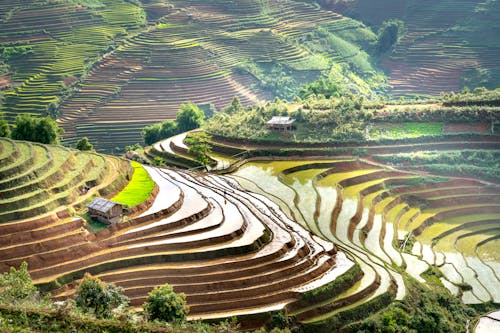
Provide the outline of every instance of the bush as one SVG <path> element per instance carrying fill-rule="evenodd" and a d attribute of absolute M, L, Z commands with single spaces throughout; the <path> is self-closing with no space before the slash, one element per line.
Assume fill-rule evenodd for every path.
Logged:
<path fill-rule="evenodd" d="M 186 303 L 186 299 L 185 294 L 182 293 L 178 294 L 174 292 L 172 287 L 168 284 L 164 284 L 164 285 L 154 288 L 148 295 L 146 302 L 143 307 L 148 319 L 168 322 L 185 320 L 186 316 L 189 312 L 189 308 Z"/>
<path fill-rule="evenodd" d="M 78 288 L 75 300 L 76 305 L 82 312 L 93 315 L 97 318 L 112 318 L 112 311 L 120 306 L 125 306 L 128 302 L 128 298 L 123 293 L 123 288 L 114 286 L 114 285 L 105 283 L 99 279 L 91 276 L 90 274 L 86 273 Z"/>
<path fill-rule="evenodd" d="M 87 137 L 83 137 L 78 141 L 75 148 L 81 151 L 89 151 L 93 150 L 93 145 L 92 145 Z"/>

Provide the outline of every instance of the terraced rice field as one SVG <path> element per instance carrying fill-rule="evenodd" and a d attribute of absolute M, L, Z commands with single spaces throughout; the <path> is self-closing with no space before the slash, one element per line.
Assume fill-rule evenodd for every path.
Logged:
<path fill-rule="evenodd" d="M 271 199 L 290 217 L 319 237 L 333 242 L 352 256 L 364 273 L 361 279 L 338 295 L 325 299 L 302 310 L 291 308 L 290 313 L 309 326 L 319 329 L 349 315 L 357 306 L 380 303 L 376 301 L 388 295 L 390 299 L 402 299 L 406 293 L 405 280 L 408 275 L 425 284 L 422 274 L 433 265 L 442 272 L 442 284 L 466 303 L 499 302 L 499 272 L 498 249 L 500 190 L 497 184 L 479 180 L 450 177 L 439 177 L 412 171 L 402 171 L 380 164 L 347 156 L 295 159 L 274 157 L 270 161 L 256 158 L 236 163 L 230 176 L 246 189 Z M 396 154 L 402 150 L 423 151 L 438 149 L 448 150 L 452 146 L 467 149 L 468 144 L 497 149 L 500 147 L 493 137 L 484 142 L 440 143 L 426 142 L 403 147 L 388 145 L 383 148 L 385 154 Z M 216 159 L 225 151 L 237 152 L 237 145 L 220 144 L 215 141 Z M 167 140 L 172 155 L 183 145 L 177 140 Z M 365 145 L 367 153 L 379 153 L 383 149 L 374 145 Z M 253 149 L 258 150 L 262 146 L 246 144 L 250 157 Z M 161 151 L 163 142 L 155 148 Z M 413 239 L 409 246 L 409 238 Z"/>
<path fill-rule="evenodd" d="M 65 138 L 66 143 L 74 143 L 79 137 L 88 136 L 100 151 L 112 152 L 114 148 L 141 142 L 140 129 L 152 123 L 174 118 L 181 104 L 190 101 L 201 104 L 212 104 L 219 109 L 229 104 L 234 96 L 238 96 L 244 105 L 253 104 L 273 97 L 273 93 L 262 86 L 257 78 L 237 68 L 247 62 L 264 66 L 279 65 L 290 69 L 301 83 L 312 81 L 323 71 L 329 69 L 329 61 L 344 62 L 348 60 L 334 54 L 321 55 L 312 51 L 302 41 L 308 33 L 320 27 L 339 34 L 339 39 L 358 52 L 364 41 L 361 37 L 367 29 L 358 23 L 332 12 L 322 10 L 310 4 L 286 0 L 276 0 L 264 2 L 242 1 L 232 4 L 225 1 L 172 1 L 167 2 L 173 6 L 166 11 L 159 11 L 154 1 L 144 5 L 147 15 L 154 18 L 149 27 L 125 40 L 115 51 L 105 56 L 93 69 L 74 94 L 64 102 L 60 109 L 60 124 L 66 129 Z"/>
<path fill-rule="evenodd" d="M 5 50 L 3 60 L 9 63 L 11 69 L 9 79 L 5 82 L 7 90 L 0 106 L 0 113 L 4 113 L 7 120 L 12 121 L 17 114 L 24 113 L 39 115 L 53 114 L 65 91 L 84 74 L 86 68 L 102 54 L 106 51 L 113 41 L 133 30 L 137 30 L 144 21 L 142 9 L 128 2 L 120 0 L 103 0 L 102 3 L 106 5 L 106 10 L 98 10 L 84 7 L 72 2 L 8 1 L 0 4 L 0 46 Z"/>
<path fill-rule="evenodd" d="M 478 2 L 463 0 L 416 1 L 408 0 L 397 1 L 387 0 L 375 2 L 368 0 L 349 1 L 348 6 L 333 6 L 333 9 L 345 10 L 365 22 L 378 26 L 384 21 L 390 19 L 402 19 L 405 23 L 406 32 L 394 49 L 383 62 L 383 66 L 390 72 L 389 81 L 394 95 L 408 95 L 421 94 L 438 95 L 443 92 L 460 90 L 464 86 L 472 87 L 486 85 L 498 87 L 497 75 L 488 76 L 483 73 L 498 73 L 500 66 L 497 55 L 500 49 L 497 37 L 498 33 L 498 2 Z"/>
<path fill-rule="evenodd" d="M 151 289 L 168 281 L 179 292 L 185 292 L 191 309 L 190 319 L 224 318 L 229 316 L 259 314 L 290 307 L 299 312 L 313 300 L 306 302 L 302 299 L 314 290 L 324 287 L 352 270 L 358 269 L 351 260 L 332 243 L 314 235 L 288 217 L 274 202 L 263 196 L 243 190 L 232 178 L 194 172 L 146 167 L 158 190 L 142 208 L 124 221 L 95 233 L 86 230 L 82 219 L 72 215 L 70 206 L 81 207 L 95 194 L 113 195 L 126 185 L 125 178 L 118 187 L 120 171 L 130 167 L 130 163 L 116 158 L 24 142 L 1 139 L 0 144 L 1 175 L 0 272 L 26 261 L 35 284 L 44 290 L 51 290 L 56 299 L 63 299 L 73 295 L 77 281 L 87 271 L 107 282 L 112 282 L 123 287 L 133 306 L 140 307 Z M 346 281 L 347 286 L 353 284 L 361 277 L 357 274 Z M 92 185 L 89 193 L 82 193 L 79 189 L 84 185 Z M 25 190 L 35 185 L 44 195 Z M 363 285 L 374 281 L 363 279 Z M 318 292 L 323 297 L 328 297 L 327 293 Z M 38 197 L 36 201 L 28 201 L 34 196 Z"/>

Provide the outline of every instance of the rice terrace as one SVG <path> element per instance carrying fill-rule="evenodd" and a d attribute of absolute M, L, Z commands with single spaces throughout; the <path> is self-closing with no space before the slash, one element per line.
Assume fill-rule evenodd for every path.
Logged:
<path fill-rule="evenodd" d="M 1 0 L 0 5 L 0 332 L 9 332 L 375 332 L 463 332 L 486 333 L 500 332 L 500 38 L 500 1 L 496 0 L 252 0 Z"/>

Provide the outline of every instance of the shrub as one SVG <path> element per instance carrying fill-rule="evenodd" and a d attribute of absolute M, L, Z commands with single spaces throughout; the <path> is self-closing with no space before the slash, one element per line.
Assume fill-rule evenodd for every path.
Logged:
<path fill-rule="evenodd" d="M 93 145 L 92 145 L 87 137 L 84 137 L 79 140 L 78 141 L 76 145 L 76 149 L 83 151 L 89 151 L 93 150 Z"/>
<path fill-rule="evenodd" d="M 168 284 L 164 284 L 164 285 L 154 288 L 148 295 L 146 302 L 143 306 L 145 313 L 150 320 L 158 320 L 168 322 L 180 320 L 184 320 L 189 311 L 189 307 L 187 306 L 185 294 L 182 293 L 178 294 L 174 292 L 172 287 Z"/>
<path fill-rule="evenodd" d="M 108 318 L 112 317 L 112 311 L 120 306 L 125 306 L 128 302 L 128 298 L 123 293 L 123 288 L 114 286 L 114 285 L 105 283 L 99 279 L 91 276 L 90 274 L 86 273 L 78 288 L 75 300 L 76 305 L 82 312 L 93 315 L 98 318 Z"/>

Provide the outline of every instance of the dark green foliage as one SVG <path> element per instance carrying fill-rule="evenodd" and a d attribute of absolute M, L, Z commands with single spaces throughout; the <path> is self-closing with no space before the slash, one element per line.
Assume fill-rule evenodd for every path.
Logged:
<path fill-rule="evenodd" d="M 377 53 L 384 53 L 392 49 L 392 47 L 397 43 L 398 39 L 402 34 L 404 30 L 404 23 L 400 20 L 394 20 L 396 19 L 384 22 L 378 31 L 378 38 L 376 46 Z"/>
<path fill-rule="evenodd" d="M 246 110 L 242 109 L 237 112 L 229 114 L 225 113 L 217 114 L 205 124 L 204 128 L 212 135 L 250 139 L 261 139 L 269 141 L 279 141 L 284 134 L 271 131 L 267 129 L 266 122 L 274 116 L 290 116 L 295 118 L 296 130 L 291 133 L 286 133 L 297 142 L 319 142 L 363 140 L 365 135 L 364 129 L 367 121 L 371 118 L 371 112 L 364 110 L 364 98 L 348 94 L 338 99 L 329 99 L 312 96 L 305 101 L 303 107 L 292 111 L 289 104 L 284 101 L 276 100 L 272 103 Z"/>
<path fill-rule="evenodd" d="M 89 151 L 93 150 L 93 145 L 92 145 L 87 137 L 84 137 L 79 140 L 78 141 L 76 145 L 76 149 L 83 151 Z"/>
<path fill-rule="evenodd" d="M 299 97 L 303 98 L 303 99 L 308 97 L 312 95 L 322 95 L 327 98 L 334 97 L 340 97 L 344 93 L 344 89 L 339 83 L 334 81 L 327 78 L 321 78 L 309 84 L 302 87 L 299 92 Z"/>
<path fill-rule="evenodd" d="M 182 293 L 178 294 L 174 292 L 172 287 L 168 284 L 154 288 L 148 295 L 146 302 L 143 306 L 145 313 L 150 320 L 157 320 L 167 322 L 184 320 L 189 310 L 189 308 L 186 303 L 186 296 Z"/>
<path fill-rule="evenodd" d="M 273 314 L 267 326 L 271 329 L 277 328 L 280 329 L 285 329 L 289 327 L 290 327 L 290 319 L 286 314 L 281 311 L 280 311 Z"/>
<path fill-rule="evenodd" d="M 60 140 L 60 135 L 63 130 L 57 126 L 54 120 L 49 117 L 43 118 L 36 118 L 29 115 L 24 115 L 24 114 L 16 117 L 14 128 L 11 135 L 13 139 L 30 141 L 43 143 L 46 144 L 58 144 Z"/>
<path fill-rule="evenodd" d="M 128 298 L 123 293 L 123 288 L 108 284 L 103 282 L 97 278 L 91 276 L 90 274 L 86 273 L 78 288 L 75 300 L 75 304 L 82 312 L 93 315 L 97 318 L 108 318 L 112 317 L 112 310 L 120 306 L 128 304 Z"/>
<path fill-rule="evenodd" d="M 191 102 L 186 103 L 188 104 L 182 104 L 180 110 L 177 114 L 176 118 L 177 126 L 179 132 L 183 132 L 191 130 L 199 127 L 203 124 L 204 116 L 203 111 L 199 109 L 197 105 Z"/>
<path fill-rule="evenodd" d="M 176 122 L 172 120 L 166 120 L 166 121 L 148 126 L 144 127 L 142 131 L 142 135 L 146 144 L 150 145 L 156 142 L 174 135 L 180 133 L 178 128 Z"/>
<path fill-rule="evenodd" d="M 165 325 L 161 323 L 138 323 L 128 320 L 106 319 L 98 319 L 90 317 L 75 315 L 64 311 L 45 309 L 34 310 L 33 308 L 28 311 L 10 307 L 6 307 L 0 306 L 0 332 L 30 333 L 35 332 L 73 333 L 77 332 L 86 333 L 151 333 L 155 332 L 172 333 L 191 333 L 195 332 L 218 333 L 234 333 L 238 332 L 234 323 L 222 323 L 214 325 L 205 324 L 200 322 L 184 323 L 177 325 Z"/>
<path fill-rule="evenodd" d="M 15 60 L 25 56 L 33 54 L 33 50 L 32 46 L 28 45 L 19 45 L 15 46 L 12 46 L 4 47 L 2 51 L 2 57 L 6 60 Z"/>
<path fill-rule="evenodd" d="M 35 306 L 40 299 L 37 288 L 33 284 L 31 277 L 27 269 L 27 263 L 23 262 L 17 271 L 14 267 L 11 267 L 9 271 L 0 275 L 0 304 L 15 306 Z"/>
<path fill-rule="evenodd" d="M 204 112 L 194 103 L 189 102 L 186 104 L 182 104 L 180 109 L 176 116 L 176 120 L 168 120 L 148 126 L 144 127 L 142 131 L 142 135 L 146 145 L 150 145 L 154 143 L 180 133 L 200 127 L 205 117 Z"/>
<path fill-rule="evenodd" d="M 209 155 L 211 151 L 210 141 L 212 137 L 204 132 L 200 132 L 188 136 L 185 140 L 185 142 L 189 147 L 188 153 L 194 156 L 199 163 L 204 166 L 208 165 L 211 161 Z"/>
<path fill-rule="evenodd" d="M 0 118 L 0 137 L 9 137 L 11 136 L 11 132 L 10 127 L 7 121 L 3 119 Z"/>
<path fill-rule="evenodd" d="M 462 303 L 458 298 L 453 296 L 443 287 L 436 283 L 432 283 L 433 287 L 431 290 L 413 281 L 408 281 L 407 286 L 409 292 L 404 300 L 400 302 L 394 302 L 382 311 L 360 322 L 351 324 L 346 327 L 346 332 L 350 333 L 367 332 L 404 332 L 427 333 L 441 333 L 464 332 L 467 320 L 477 315 L 474 309 Z"/>

